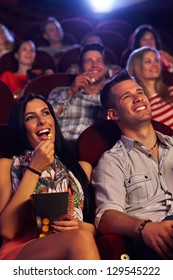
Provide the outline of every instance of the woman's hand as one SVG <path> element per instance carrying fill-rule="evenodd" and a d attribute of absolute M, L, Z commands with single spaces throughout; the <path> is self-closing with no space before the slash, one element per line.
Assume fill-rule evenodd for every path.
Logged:
<path fill-rule="evenodd" d="M 78 228 L 91 232 L 94 236 L 96 235 L 96 231 L 94 225 L 92 224 L 80 221 L 78 221 L 72 217 L 71 217 L 67 215 L 63 215 L 58 221 L 54 221 L 52 225 L 52 232 L 54 233 L 67 230 L 80 229 Z"/>
<path fill-rule="evenodd" d="M 39 144 L 35 149 L 32 155 L 32 157 L 31 161 L 29 165 L 30 166 L 35 169 L 42 173 L 46 168 L 54 162 L 54 156 L 55 152 L 54 148 L 54 144 L 50 139 L 43 141 L 39 143 Z"/>
<path fill-rule="evenodd" d="M 51 231 L 55 233 L 56 232 L 67 231 L 65 230 L 79 229 L 79 222 L 75 219 L 74 218 L 67 215 L 63 215 L 65 216 L 60 217 L 58 221 L 54 221 L 51 226 L 53 230 Z"/>

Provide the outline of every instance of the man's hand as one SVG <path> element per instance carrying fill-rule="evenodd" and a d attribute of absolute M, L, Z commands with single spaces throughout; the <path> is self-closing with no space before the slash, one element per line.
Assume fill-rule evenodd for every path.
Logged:
<path fill-rule="evenodd" d="M 70 88 L 68 89 L 68 93 L 69 95 L 73 95 L 77 93 L 79 90 L 83 88 L 84 89 L 90 84 L 92 84 L 92 78 L 87 74 L 89 73 L 85 72 L 84 73 L 77 75 L 77 76 L 74 81 Z"/>
<path fill-rule="evenodd" d="M 164 221 L 160 222 L 153 222 L 146 224 L 142 232 L 142 236 L 145 243 L 146 244 L 155 251 L 158 255 L 164 259 L 173 259 L 173 221 Z"/>

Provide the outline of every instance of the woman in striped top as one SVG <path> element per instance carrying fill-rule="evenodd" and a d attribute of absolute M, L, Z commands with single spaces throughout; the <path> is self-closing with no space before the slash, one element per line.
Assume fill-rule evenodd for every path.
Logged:
<path fill-rule="evenodd" d="M 148 98 L 149 98 L 152 112 L 152 118 L 157 121 L 161 122 L 165 124 L 173 129 L 173 87 L 169 87 L 163 83 L 162 79 L 160 57 L 159 53 L 156 49 L 149 47 L 141 47 L 131 53 L 127 62 L 126 68 L 131 76 L 133 76 L 138 84 L 143 88 Z"/>

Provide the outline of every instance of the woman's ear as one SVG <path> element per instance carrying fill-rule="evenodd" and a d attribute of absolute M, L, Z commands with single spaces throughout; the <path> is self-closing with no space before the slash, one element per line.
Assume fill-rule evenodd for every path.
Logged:
<path fill-rule="evenodd" d="M 18 59 L 18 56 L 19 58 L 17 51 L 14 55 L 15 59 L 19 60 Z"/>
<path fill-rule="evenodd" d="M 116 109 L 110 109 L 112 108 L 108 109 L 107 113 L 108 119 L 115 120 L 117 121 L 119 118 L 118 113 Z"/>

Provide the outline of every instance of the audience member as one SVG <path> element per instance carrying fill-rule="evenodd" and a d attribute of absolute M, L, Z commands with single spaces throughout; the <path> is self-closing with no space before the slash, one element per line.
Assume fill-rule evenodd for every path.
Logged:
<path fill-rule="evenodd" d="M 117 123 L 122 133 L 121 139 L 114 145 L 112 149 L 104 153 L 93 171 L 93 178 L 92 183 L 95 189 L 96 203 L 96 226 L 101 233 L 118 233 L 135 239 L 136 251 L 139 244 L 139 253 L 143 255 L 137 259 L 173 259 L 173 201 L 173 175 L 172 171 L 173 165 L 172 161 L 173 155 L 173 141 L 172 137 L 164 135 L 154 130 L 151 121 L 151 115 L 150 104 L 143 90 L 132 78 L 125 70 L 118 75 L 114 77 L 106 83 L 101 93 L 101 101 L 110 118 Z"/>
<path fill-rule="evenodd" d="M 83 48 L 87 45 L 94 44 L 92 43 L 103 45 L 103 43 L 100 37 L 97 35 L 93 33 L 88 33 L 84 35 L 80 44 L 80 50 L 81 52 Z M 70 66 L 67 70 L 68 73 L 75 74 L 79 74 L 81 70 L 80 67 L 79 63 L 78 62 L 78 57 L 76 57 L 76 64 L 74 64 L 70 65 Z"/>
<path fill-rule="evenodd" d="M 127 64 L 127 69 L 131 76 L 133 76 L 138 84 L 143 88 L 145 93 L 149 99 L 152 113 L 152 118 L 165 124 L 169 126 L 173 129 L 173 91 L 171 91 L 173 87 L 169 87 L 163 83 L 162 79 L 162 75 L 159 52 L 155 49 L 150 47 L 142 47 L 137 49 L 130 54 Z"/>
<path fill-rule="evenodd" d="M 136 49 L 144 46 L 148 46 L 156 48 L 160 53 L 160 58 L 163 65 L 169 72 L 173 72 L 173 56 L 170 51 L 168 46 L 165 48 L 162 43 L 159 35 L 155 29 L 150 25 L 146 24 L 142 25 L 140 25 L 134 32 L 131 39 L 131 49 L 132 51 Z"/>
<path fill-rule="evenodd" d="M 0 57 L 5 54 L 13 50 L 15 42 L 15 39 L 13 34 L 5 25 L 1 24 L 0 25 Z"/>
<path fill-rule="evenodd" d="M 106 70 L 104 52 L 104 47 L 99 44 L 91 44 L 84 47 L 81 52 L 79 58 L 79 64 L 81 68 L 81 71 L 79 75 L 77 75 L 73 83 L 70 87 L 62 88 L 56 88 L 52 90 L 48 97 L 49 101 L 52 105 L 59 122 L 64 137 L 68 142 L 70 144 L 74 145 L 74 149 L 75 147 L 76 141 L 81 133 L 88 127 L 95 122 L 105 117 L 103 110 L 100 103 L 100 91 L 103 86 L 105 82 Z"/>
<path fill-rule="evenodd" d="M 13 71 L 8 70 L 2 73 L 0 80 L 7 84 L 11 90 L 13 94 L 15 99 L 19 99 L 23 94 L 23 91 L 25 87 L 29 80 L 29 71 L 32 70 L 33 65 L 36 57 L 36 51 L 35 44 L 30 40 L 29 40 L 21 42 L 14 51 L 14 56 L 17 64 L 17 68 L 16 72 L 11 72 Z M 53 73 L 52 69 L 47 69 L 44 73 L 46 74 Z"/>
<path fill-rule="evenodd" d="M 89 45 L 94 43 L 104 45 L 102 40 L 100 36 L 96 33 L 95 32 L 92 32 L 85 34 L 81 41 L 80 46 L 81 51 L 86 45 Z M 107 76 L 110 77 L 115 73 L 117 73 L 121 71 L 122 69 L 119 65 L 115 64 L 111 61 L 107 61 L 108 49 L 105 48 L 105 63 L 107 67 Z M 68 73 L 75 74 L 79 74 L 80 72 L 80 67 L 76 58 L 76 64 L 72 64 L 67 70 Z"/>
<path fill-rule="evenodd" d="M 16 72 L 13 72 L 8 70 L 3 73 L 0 78 L 3 82 L 7 84 L 13 93 L 15 100 L 17 97 L 17 99 L 21 97 L 22 95 L 22 91 L 25 85 L 27 84 L 28 80 L 27 71 L 32 68 L 32 66 L 35 60 L 36 52 L 34 43 L 31 41 L 25 41 L 20 44 L 19 45 L 14 52 L 15 59 L 17 60 L 18 67 Z"/>
<path fill-rule="evenodd" d="M 14 155 L 12 159 L 0 158 L 0 171 L 1 175 L 0 182 L 0 233 L 3 238 L 3 243 L 0 249 L 0 259 L 18 259 L 29 260 L 33 259 L 37 260 L 44 259 L 99 259 L 99 254 L 94 239 L 95 230 L 94 225 L 90 223 L 92 219 L 92 214 L 91 209 L 92 205 L 88 185 L 88 181 L 83 169 L 73 157 L 64 140 L 52 108 L 48 102 L 42 96 L 32 94 L 24 96 L 16 103 L 9 122 L 10 138 Z M 38 193 L 44 189 L 45 193 L 60 192 L 69 192 L 73 201 L 72 214 L 53 222 L 52 225 L 52 234 L 49 234 L 44 237 L 38 238 L 36 227 L 36 223 L 29 202 L 31 194 Z"/>
<path fill-rule="evenodd" d="M 41 27 L 41 31 L 42 35 L 45 40 L 45 42 L 41 47 L 41 45 L 37 47 L 38 49 L 46 51 L 47 53 L 53 57 L 57 65 L 58 65 L 60 59 L 63 53 L 70 48 L 71 48 L 72 45 L 65 45 L 63 41 L 64 34 L 63 29 L 60 23 L 56 18 L 52 17 L 48 17 Z"/>

